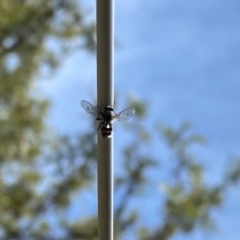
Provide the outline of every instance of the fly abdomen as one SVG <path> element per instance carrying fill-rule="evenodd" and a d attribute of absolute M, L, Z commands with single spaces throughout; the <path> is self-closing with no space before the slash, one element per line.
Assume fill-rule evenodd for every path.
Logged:
<path fill-rule="evenodd" d="M 104 122 L 105 123 L 102 123 L 101 129 L 102 137 L 105 138 L 111 138 L 112 136 L 112 125 Z"/>

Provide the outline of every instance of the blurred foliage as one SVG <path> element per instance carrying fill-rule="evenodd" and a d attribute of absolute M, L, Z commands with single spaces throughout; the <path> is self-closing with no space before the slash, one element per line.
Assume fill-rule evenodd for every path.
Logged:
<path fill-rule="evenodd" d="M 91 132 L 84 133 L 74 136 L 52 136 L 44 120 L 50 103 L 36 89 L 36 80 L 39 75 L 58 66 L 65 54 L 77 49 L 86 48 L 91 51 L 95 48 L 94 35 L 95 25 L 91 23 L 85 24 L 85 14 L 77 0 L 44 0 L 40 1 L 24 0 L 1 0 L 0 5 L 0 123 L 0 239 L 39 239 L 43 240 L 80 239 L 97 239 L 97 219 L 96 215 L 85 218 L 79 213 L 79 219 L 69 220 L 69 210 L 73 205 L 74 200 L 82 192 L 92 188 L 96 180 L 96 131 L 93 127 Z M 154 129 L 154 133 L 158 134 L 159 138 L 154 140 L 150 124 L 146 124 L 147 110 L 147 104 L 132 98 L 128 104 L 136 109 L 136 122 L 127 128 L 131 136 L 124 144 L 118 154 L 117 160 L 122 170 L 116 173 L 115 180 L 115 192 L 117 196 L 114 210 L 115 216 L 115 239 L 124 239 L 125 234 L 130 231 L 140 235 L 137 239 L 168 239 L 177 232 L 190 232 L 199 227 L 209 227 L 214 221 L 211 214 L 211 210 L 221 206 L 226 196 L 226 190 L 234 184 L 238 184 L 240 175 L 240 166 L 239 161 L 222 177 L 223 181 L 217 185 L 207 184 L 204 174 L 204 168 L 190 150 L 192 145 L 205 142 L 203 138 L 193 133 L 188 123 L 182 124 L 178 130 L 162 125 Z M 159 171 L 159 176 L 163 172 L 169 171 L 169 181 L 161 183 L 161 190 L 153 189 L 159 199 L 159 204 L 164 199 L 164 212 L 158 212 L 161 219 L 157 228 L 139 227 L 142 209 L 132 207 L 133 202 L 144 196 L 144 187 L 148 186 L 150 179 L 149 173 L 152 169 Z M 162 163 L 161 150 L 158 156 L 151 154 L 152 142 L 162 143 L 161 134 L 173 156 L 168 163 L 168 171 Z"/>
<path fill-rule="evenodd" d="M 161 125 L 159 128 L 173 155 L 171 159 L 173 165 L 169 173 L 169 177 L 170 181 L 166 183 L 162 183 L 160 187 L 161 192 L 165 193 L 166 199 L 164 206 L 164 217 L 162 222 L 155 231 L 144 228 L 141 229 L 139 239 L 146 240 L 169 239 L 171 236 L 180 231 L 187 233 L 192 231 L 198 227 L 210 229 L 214 229 L 214 219 L 212 219 L 212 210 L 222 205 L 225 197 L 227 188 L 231 186 L 226 180 L 239 174 L 239 168 L 236 172 L 236 169 L 223 176 L 223 180 L 220 184 L 212 186 L 210 182 L 208 183 L 204 177 L 204 167 L 197 158 L 190 153 L 189 149 L 195 144 L 201 144 L 205 142 L 202 137 L 191 132 L 191 123 L 185 122 L 177 129 L 173 129 L 169 127 Z"/>

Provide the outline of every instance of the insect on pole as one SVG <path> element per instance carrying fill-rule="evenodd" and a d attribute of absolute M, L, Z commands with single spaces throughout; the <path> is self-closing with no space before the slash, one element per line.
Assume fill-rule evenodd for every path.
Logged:
<path fill-rule="evenodd" d="M 102 110 L 107 106 L 113 106 L 114 98 L 114 68 L 113 64 L 114 56 L 114 5 L 114 0 L 96 0 L 97 8 L 96 15 L 97 23 L 97 99 L 98 105 Z M 100 130 L 98 133 L 98 145 L 97 150 L 98 162 L 97 160 L 98 168 L 98 238 L 100 240 L 113 240 L 113 137 L 109 138 L 102 138 Z"/>
<path fill-rule="evenodd" d="M 116 114 L 113 107 L 114 97 L 114 81 L 113 77 L 114 73 L 113 64 L 113 47 L 114 49 L 113 40 L 114 36 L 113 25 L 114 21 L 113 20 L 114 16 L 113 11 L 113 0 L 97 0 L 97 77 L 97 96 L 98 106 L 94 106 L 86 100 L 81 100 L 81 105 L 86 112 L 95 116 L 96 120 L 101 121 L 98 126 L 98 141 L 97 154 L 98 162 L 97 160 L 98 170 L 98 240 L 113 240 L 113 123 L 115 120 L 119 121 L 123 121 L 127 120 L 133 116 L 135 112 L 133 108 L 128 108 Z"/>

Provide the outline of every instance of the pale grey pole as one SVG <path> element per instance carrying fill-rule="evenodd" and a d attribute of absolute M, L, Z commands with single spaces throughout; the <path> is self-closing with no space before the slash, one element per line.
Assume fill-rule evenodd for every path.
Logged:
<path fill-rule="evenodd" d="M 114 64 L 113 66 L 114 55 L 114 0 L 96 0 L 97 6 L 97 78 L 97 98 L 98 106 L 102 109 L 108 105 L 113 106 L 114 98 Z M 98 169 L 98 236 L 98 240 L 113 240 L 113 138 L 101 138 L 101 132 L 99 129 L 98 134 L 98 144 L 97 153 L 98 163 L 97 161 Z"/>

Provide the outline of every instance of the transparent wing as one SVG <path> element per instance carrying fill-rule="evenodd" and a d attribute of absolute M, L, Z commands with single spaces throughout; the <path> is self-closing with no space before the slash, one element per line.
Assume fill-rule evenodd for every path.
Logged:
<path fill-rule="evenodd" d="M 81 103 L 81 105 L 86 112 L 93 115 L 97 118 L 101 117 L 100 116 L 100 113 L 98 109 L 88 102 L 84 100 L 82 100 Z"/>
<path fill-rule="evenodd" d="M 128 108 L 124 110 L 115 115 L 115 119 L 119 121 L 124 121 L 129 119 L 135 114 L 135 110 L 131 108 Z"/>

